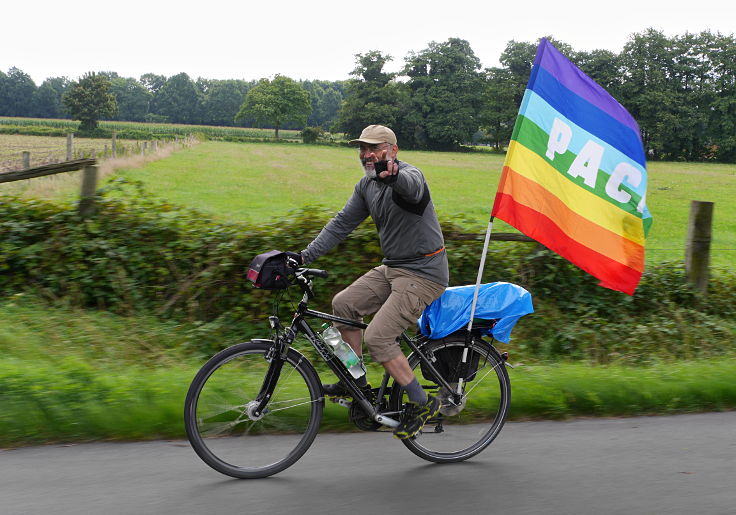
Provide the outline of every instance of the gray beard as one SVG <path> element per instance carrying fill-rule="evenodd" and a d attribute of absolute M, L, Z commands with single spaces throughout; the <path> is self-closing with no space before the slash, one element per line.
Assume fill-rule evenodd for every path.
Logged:
<path fill-rule="evenodd" d="M 364 166 L 363 169 L 365 176 L 370 179 L 375 179 L 376 177 L 376 173 L 374 168 L 368 168 Z"/>

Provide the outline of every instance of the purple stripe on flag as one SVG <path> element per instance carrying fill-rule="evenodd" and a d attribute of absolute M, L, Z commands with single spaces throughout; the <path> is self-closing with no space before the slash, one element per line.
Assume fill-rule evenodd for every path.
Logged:
<path fill-rule="evenodd" d="M 562 54 L 546 39 L 542 39 L 534 63 L 543 68 L 568 89 L 605 112 L 634 131 L 637 135 L 641 134 L 637 123 L 624 107 L 599 85 L 585 74 Z"/>

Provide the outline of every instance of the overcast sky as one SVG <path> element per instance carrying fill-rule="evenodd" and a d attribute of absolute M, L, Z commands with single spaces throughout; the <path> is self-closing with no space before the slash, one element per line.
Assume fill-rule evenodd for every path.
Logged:
<path fill-rule="evenodd" d="M 708 30 L 729 34 L 736 32 L 736 9 L 731 1 L 619 0 L 608 2 L 569 0 L 495 2 L 490 0 L 356 2 L 328 0 L 242 0 L 235 2 L 213 0 L 197 2 L 159 0 L 111 2 L 84 0 L 7 0 L 0 10 L 0 70 L 5 71 L 14 66 L 29 74 L 38 86 L 47 77 L 65 76 L 75 80 L 87 71 L 114 71 L 125 77 L 139 77 L 147 72 L 170 76 L 184 71 L 193 79 L 256 79 L 281 74 L 296 79 L 346 80 L 355 66 L 355 54 L 377 49 L 394 57 L 388 71 L 397 71 L 410 51 L 422 51 L 432 41 L 442 42 L 453 36 L 467 40 L 484 67 L 497 66 L 500 55 L 510 40 L 532 42 L 548 34 L 578 50 L 607 49 L 619 53 L 631 35 L 652 26 L 669 37 Z"/>

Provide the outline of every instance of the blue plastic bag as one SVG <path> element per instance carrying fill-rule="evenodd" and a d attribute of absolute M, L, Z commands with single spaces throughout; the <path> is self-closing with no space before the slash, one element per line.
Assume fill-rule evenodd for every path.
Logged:
<path fill-rule="evenodd" d="M 474 319 L 498 320 L 494 327 L 482 330 L 483 334 L 491 334 L 495 339 L 505 343 L 509 343 L 511 331 L 519 318 L 534 311 L 530 293 L 518 285 L 502 282 L 497 282 L 480 285 Z M 442 338 L 468 325 L 475 285 L 450 287 L 437 299 L 426 308 L 418 320 L 419 329 L 422 334 L 433 339 Z"/>

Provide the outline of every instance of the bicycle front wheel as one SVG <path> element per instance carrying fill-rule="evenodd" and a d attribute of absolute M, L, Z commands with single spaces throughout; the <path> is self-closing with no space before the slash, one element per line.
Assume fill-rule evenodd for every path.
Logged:
<path fill-rule="evenodd" d="M 185 426 L 190 443 L 198 455 L 210 466 L 221 473 L 238 478 L 255 478 L 264 477 L 280 472 L 295 463 L 307 450 L 317 434 L 324 406 L 318 375 L 306 358 L 294 349 L 289 350 L 272 395 L 263 413 L 255 415 L 256 399 L 261 389 L 270 364 L 266 357 L 273 344 L 266 341 L 240 343 L 222 351 L 209 360 L 196 375 L 189 389 L 185 403 Z"/>
<path fill-rule="evenodd" d="M 417 437 L 401 441 L 415 454 L 429 461 L 443 463 L 462 461 L 476 455 L 491 444 L 504 425 L 510 404 L 510 381 L 503 361 L 494 347 L 481 339 L 475 338 L 472 343 L 468 357 L 472 370 L 478 369 L 462 387 L 462 400 L 456 404 L 452 403 L 450 393 L 433 381 L 428 370 L 424 370 L 415 352 L 409 358 L 410 365 L 426 392 L 437 397 L 441 403 L 441 411 L 437 417 L 429 420 Z M 465 337 L 451 337 L 441 340 L 430 341 L 420 349 L 428 358 L 440 360 L 444 357 L 461 355 Z M 405 390 L 396 383 L 393 389 L 391 398 L 392 410 L 400 410 L 408 400 Z M 450 381 L 457 381 L 457 373 L 453 377 L 452 368 L 456 364 L 442 368 L 451 377 Z M 457 382 L 450 382 L 453 389 L 457 389 Z"/>

